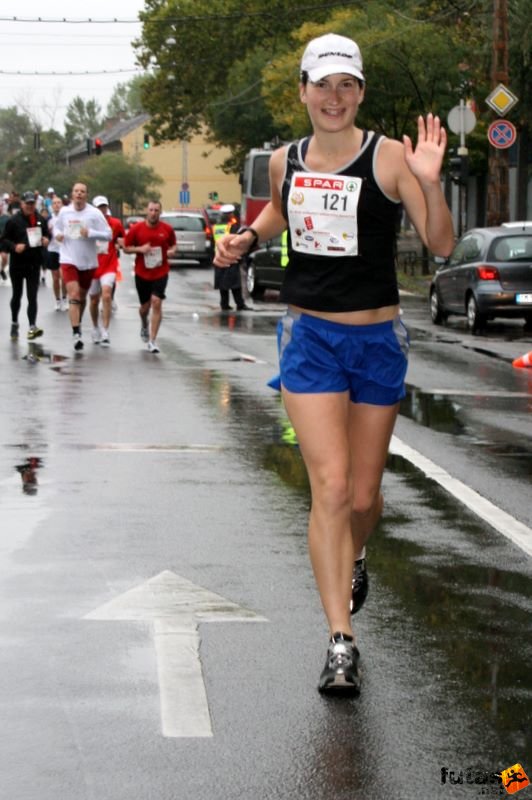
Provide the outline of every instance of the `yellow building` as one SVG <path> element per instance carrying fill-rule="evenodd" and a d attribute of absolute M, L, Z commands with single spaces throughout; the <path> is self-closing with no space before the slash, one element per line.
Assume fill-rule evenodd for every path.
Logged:
<path fill-rule="evenodd" d="M 148 149 L 144 147 L 146 133 L 144 126 L 150 118 L 146 113 L 129 120 L 109 120 L 104 130 L 94 135 L 91 140 L 101 139 L 102 152 L 122 152 L 125 156 L 153 169 L 164 181 L 158 188 L 164 211 L 181 206 L 180 193 L 188 190 L 189 207 L 199 207 L 213 202 L 209 195 L 216 194 L 221 202 L 240 202 L 241 191 L 237 175 L 226 175 L 219 167 L 229 155 L 229 150 L 208 144 L 202 135 L 194 135 L 190 142 L 174 141 L 155 146 L 150 136 Z M 87 146 L 83 143 L 69 152 L 69 161 L 73 165 L 95 156 L 87 154 Z"/>

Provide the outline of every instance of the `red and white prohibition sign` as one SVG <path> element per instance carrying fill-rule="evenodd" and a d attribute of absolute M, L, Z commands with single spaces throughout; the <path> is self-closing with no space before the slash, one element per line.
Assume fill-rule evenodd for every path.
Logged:
<path fill-rule="evenodd" d="M 488 129 L 488 138 L 491 145 L 499 149 L 505 149 L 510 147 L 516 142 L 516 128 L 512 123 L 506 120 L 500 119 L 491 123 Z"/>

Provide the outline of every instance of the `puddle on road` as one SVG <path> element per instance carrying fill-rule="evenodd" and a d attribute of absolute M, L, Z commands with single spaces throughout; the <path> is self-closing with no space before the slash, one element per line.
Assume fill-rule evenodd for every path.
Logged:
<path fill-rule="evenodd" d="M 60 367 L 65 361 L 68 361 L 68 357 L 46 349 L 40 344 L 32 343 L 28 345 L 28 352 L 21 358 L 31 364 L 36 364 L 42 362 L 49 364 L 56 368 Z"/>
<path fill-rule="evenodd" d="M 502 457 L 512 462 L 512 470 L 519 475 L 532 475 L 532 452 L 528 446 L 521 441 L 519 435 L 489 425 L 482 421 L 480 411 L 485 410 L 496 412 L 500 410 L 501 414 L 508 414 L 512 406 L 528 411 L 530 399 L 527 395 L 504 394 L 500 396 L 466 395 L 458 397 L 451 394 L 434 392 L 425 392 L 407 383 L 405 398 L 400 403 L 400 414 L 431 430 L 463 438 L 465 446 L 474 446 L 494 458 Z"/>
<path fill-rule="evenodd" d="M 449 396 L 423 392 L 412 385 L 407 385 L 405 398 L 401 401 L 399 413 L 421 425 L 436 431 L 457 435 L 461 435 L 466 427 L 459 417 L 459 407 Z"/>
<path fill-rule="evenodd" d="M 35 495 L 38 491 L 38 484 L 37 471 L 44 466 L 43 458 L 36 456 L 28 456 L 24 462 L 15 466 L 16 471 L 20 474 L 22 482 L 22 490 L 25 495 Z"/>

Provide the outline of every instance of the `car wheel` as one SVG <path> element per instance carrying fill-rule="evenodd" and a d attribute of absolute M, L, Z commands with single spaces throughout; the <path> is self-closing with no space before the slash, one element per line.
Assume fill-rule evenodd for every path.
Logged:
<path fill-rule="evenodd" d="M 466 308 L 468 329 L 472 332 L 476 332 L 481 330 L 485 327 L 486 319 L 479 311 L 477 301 L 472 293 L 467 300 Z"/>
<path fill-rule="evenodd" d="M 256 283 L 256 273 L 254 263 L 250 262 L 247 269 L 246 278 L 246 284 L 249 295 L 254 299 L 259 299 L 263 297 L 265 290 Z"/>
<path fill-rule="evenodd" d="M 430 311 L 432 322 L 437 325 L 442 324 L 447 318 L 447 314 L 443 311 L 438 294 L 437 289 L 433 288 L 430 295 Z"/>

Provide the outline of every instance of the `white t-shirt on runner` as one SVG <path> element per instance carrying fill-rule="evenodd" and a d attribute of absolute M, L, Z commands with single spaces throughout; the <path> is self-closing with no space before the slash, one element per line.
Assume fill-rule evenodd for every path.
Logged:
<path fill-rule="evenodd" d="M 98 266 L 96 239 L 109 241 L 113 238 L 111 229 L 102 213 L 92 205 L 88 204 L 80 211 L 76 210 L 73 204 L 62 208 L 54 224 L 54 235 L 63 234 L 64 238 L 60 243 L 60 263 L 73 265 L 80 270 L 92 269 Z M 81 236 L 81 228 L 85 228 L 89 231 L 87 238 Z"/>

